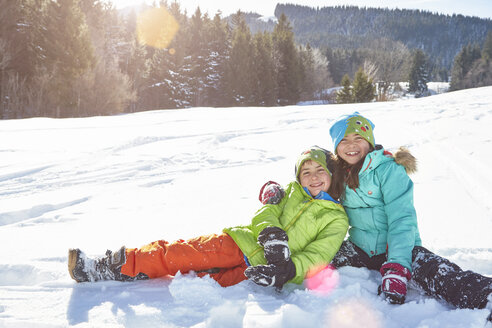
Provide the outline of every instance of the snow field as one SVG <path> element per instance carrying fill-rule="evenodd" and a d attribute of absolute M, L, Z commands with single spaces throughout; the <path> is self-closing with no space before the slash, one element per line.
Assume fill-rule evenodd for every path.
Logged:
<path fill-rule="evenodd" d="M 0 327 L 318 327 L 483 327 L 488 310 L 458 310 L 411 289 L 405 305 L 391 306 L 376 295 L 379 273 L 365 269 L 345 268 L 339 269 L 340 283 L 331 295 L 322 297 L 296 285 L 287 285 L 281 294 L 246 281 L 228 288 L 221 288 L 211 279 L 179 274 L 174 280 L 164 279 L 128 283 L 108 282 L 75 285 L 66 269 L 68 247 L 79 247 L 90 255 L 103 255 L 106 249 L 117 249 L 122 245 L 137 247 L 158 239 L 172 240 L 219 232 L 225 227 L 247 223 L 259 207 L 258 194 L 260 186 L 269 179 L 286 185 L 293 178 L 295 159 L 304 149 L 314 144 L 331 149 L 328 126 L 340 115 L 359 111 L 375 123 L 376 142 L 393 151 L 403 145 L 410 149 L 419 161 L 419 171 L 412 176 L 415 186 L 415 204 L 424 246 L 468 269 L 492 276 L 492 174 L 490 168 L 492 157 L 492 86 L 396 102 L 342 105 L 294 106 L 279 108 L 202 108 L 156 111 L 116 116 L 73 119 L 54 119 L 38 118 L 0 122 Z"/>

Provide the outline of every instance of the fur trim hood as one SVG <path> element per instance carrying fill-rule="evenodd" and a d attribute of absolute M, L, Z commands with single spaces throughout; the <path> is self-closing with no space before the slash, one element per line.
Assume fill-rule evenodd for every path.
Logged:
<path fill-rule="evenodd" d="M 405 168 L 407 174 L 417 173 L 417 160 L 410 152 L 407 148 L 402 146 L 397 150 L 393 153 L 387 150 L 385 150 L 383 146 L 378 144 L 375 148 L 375 151 L 383 151 L 384 157 L 389 158 L 393 158 L 395 162 Z"/>
<path fill-rule="evenodd" d="M 396 163 L 403 166 L 408 174 L 411 174 L 417 172 L 417 159 L 412 155 L 408 149 L 404 147 L 400 147 L 394 154 L 393 156 L 395 160 Z"/>

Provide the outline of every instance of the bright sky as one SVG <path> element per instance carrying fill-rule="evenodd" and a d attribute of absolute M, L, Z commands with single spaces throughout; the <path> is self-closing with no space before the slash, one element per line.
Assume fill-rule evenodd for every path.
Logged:
<path fill-rule="evenodd" d="M 410 9 L 418 9 L 445 14 L 453 14 L 453 13 L 492 19 L 492 0 L 291 0 L 285 1 L 263 0 L 178 0 L 182 8 L 186 9 L 188 14 L 192 14 L 199 5 L 202 13 L 208 12 L 211 17 L 220 9 L 225 16 L 235 12 L 239 9 L 245 12 L 255 12 L 265 16 L 273 16 L 275 7 L 278 2 L 283 3 L 293 3 L 313 7 L 318 6 L 323 7 L 341 5 L 355 5 L 361 7 L 372 7 Z M 110 0 L 115 4 L 117 8 L 120 8 L 144 2 L 151 3 L 155 0 Z M 169 3 L 174 0 L 168 0 Z"/>

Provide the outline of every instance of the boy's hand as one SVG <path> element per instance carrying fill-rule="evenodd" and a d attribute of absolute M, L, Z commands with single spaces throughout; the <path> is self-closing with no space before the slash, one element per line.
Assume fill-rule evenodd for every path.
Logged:
<path fill-rule="evenodd" d="M 244 273 L 247 278 L 252 281 L 261 286 L 272 286 L 276 287 L 277 291 L 280 291 L 285 283 L 295 277 L 296 273 L 295 265 L 290 258 L 289 260 L 279 265 L 275 264 L 265 265 L 252 266 L 247 268 Z"/>
<path fill-rule="evenodd" d="M 276 227 L 267 227 L 261 231 L 258 237 L 258 242 L 264 249 L 264 256 L 268 264 L 276 264 L 284 262 L 290 260 L 291 253 L 288 244 L 288 237 L 285 231 L 280 228 Z"/>
<path fill-rule="evenodd" d="M 279 203 L 285 195 L 285 192 L 283 188 L 277 183 L 273 181 L 269 181 L 263 185 L 260 190 L 259 199 L 261 203 L 265 205 L 268 204 L 273 204 L 275 205 Z"/>
<path fill-rule="evenodd" d="M 409 270 L 401 265 L 397 263 L 386 263 L 381 267 L 380 271 L 382 275 L 382 284 L 379 288 L 379 295 L 382 291 L 386 299 L 389 303 L 394 304 L 402 304 L 404 303 L 407 291 L 407 283 L 411 278 L 411 274 Z"/>

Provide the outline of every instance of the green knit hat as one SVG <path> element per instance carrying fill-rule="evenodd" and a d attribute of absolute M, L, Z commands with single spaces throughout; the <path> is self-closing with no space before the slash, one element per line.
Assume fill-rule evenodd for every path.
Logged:
<path fill-rule="evenodd" d="M 331 152 L 320 147 L 316 146 L 312 146 L 311 148 L 305 151 L 299 156 L 295 166 L 295 171 L 296 179 L 299 183 L 299 171 L 302 166 L 305 162 L 310 160 L 314 161 L 322 166 L 328 173 L 331 177 L 331 173 L 329 167 L 332 168 L 331 156 Z"/>
<path fill-rule="evenodd" d="M 352 114 L 343 116 L 334 123 L 330 129 L 330 134 L 332 138 L 334 144 L 334 148 L 335 152 L 340 141 L 346 136 L 352 133 L 358 134 L 371 144 L 374 149 L 375 145 L 375 140 L 373 132 L 374 124 L 368 119 L 361 115 L 357 111 Z"/>

